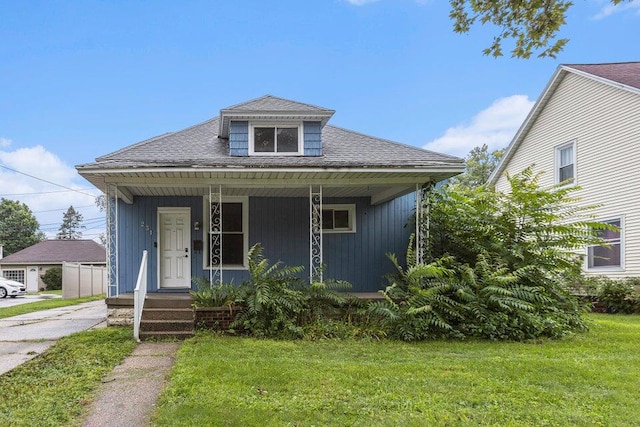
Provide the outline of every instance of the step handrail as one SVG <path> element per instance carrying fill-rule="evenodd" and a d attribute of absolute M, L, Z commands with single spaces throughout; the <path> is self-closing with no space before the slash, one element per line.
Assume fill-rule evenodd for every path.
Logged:
<path fill-rule="evenodd" d="M 147 292 L 147 251 L 144 249 L 137 279 L 136 286 L 134 290 L 134 328 L 133 332 L 134 338 L 137 342 L 141 342 L 139 336 L 141 319 Z"/>

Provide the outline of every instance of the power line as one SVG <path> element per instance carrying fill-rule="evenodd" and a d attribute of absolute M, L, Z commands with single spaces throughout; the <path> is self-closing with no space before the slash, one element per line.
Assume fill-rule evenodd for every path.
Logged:
<path fill-rule="evenodd" d="M 8 167 L 0 164 L 0 167 L 13 172 L 44 182 L 75 192 L 91 197 L 95 199 L 97 196 L 89 194 L 76 189 L 60 184 L 41 178 L 22 172 Z"/>
<path fill-rule="evenodd" d="M 69 208 L 67 207 L 63 207 L 65 208 L 53 209 L 37 211 L 32 211 L 32 213 L 44 213 L 48 212 L 65 211 Z M 73 208 L 75 209 L 86 208 L 91 207 L 95 207 L 95 205 L 85 205 L 83 206 L 79 206 Z"/>
<path fill-rule="evenodd" d="M 84 190 L 92 190 L 89 188 L 84 188 L 86 189 L 70 190 L 64 190 L 46 191 L 38 192 L 20 193 L 4 194 L 0 194 L 0 197 L 23 196 L 38 195 L 46 194 L 61 193 L 73 191 Z M 80 193 L 83 194 L 85 193 Z"/>

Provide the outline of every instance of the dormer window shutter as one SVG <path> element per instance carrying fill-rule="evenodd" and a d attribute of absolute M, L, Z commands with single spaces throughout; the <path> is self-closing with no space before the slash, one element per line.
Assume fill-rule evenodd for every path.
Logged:
<path fill-rule="evenodd" d="M 230 156 L 249 156 L 249 125 L 248 121 L 231 121 L 229 125 L 229 144 Z"/>
<path fill-rule="evenodd" d="M 303 121 L 304 149 L 304 156 L 322 156 L 323 152 L 322 151 L 321 124 L 321 122 Z"/>

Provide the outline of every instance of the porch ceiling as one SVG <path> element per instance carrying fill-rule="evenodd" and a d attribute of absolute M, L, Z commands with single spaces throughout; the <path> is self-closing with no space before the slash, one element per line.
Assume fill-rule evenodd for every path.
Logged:
<path fill-rule="evenodd" d="M 82 175 L 105 193 L 109 185 L 118 185 L 119 194 L 125 202 L 131 203 L 136 196 L 201 196 L 209 194 L 209 186 L 222 185 L 224 195 L 232 196 L 281 197 L 308 197 L 310 185 L 322 185 L 324 197 L 370 197 L 373 204 L 381 203 L 415 190 L 417 184 L 440 181 L 458 172 L 458 170 L 440 169 L 430 170 L 410 168 L 404 169 L 395 168 L 334 170 L 320 169 L 241 170 L 200 170 L 192 168 L 176 169 L 178 168 L 164 170 L 140 169 L 81 171 Z"/>

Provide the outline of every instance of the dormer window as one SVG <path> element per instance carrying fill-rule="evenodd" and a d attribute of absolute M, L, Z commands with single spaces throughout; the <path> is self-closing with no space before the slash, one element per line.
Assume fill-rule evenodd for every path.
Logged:
<path fill-rule="evenodd" d="M 303 144 L 302 125 L 298 123 L 272 124 L 258 123 L 251 123 L 249 135 L 249 155 L 303 155 L 304 149 Z"/>

